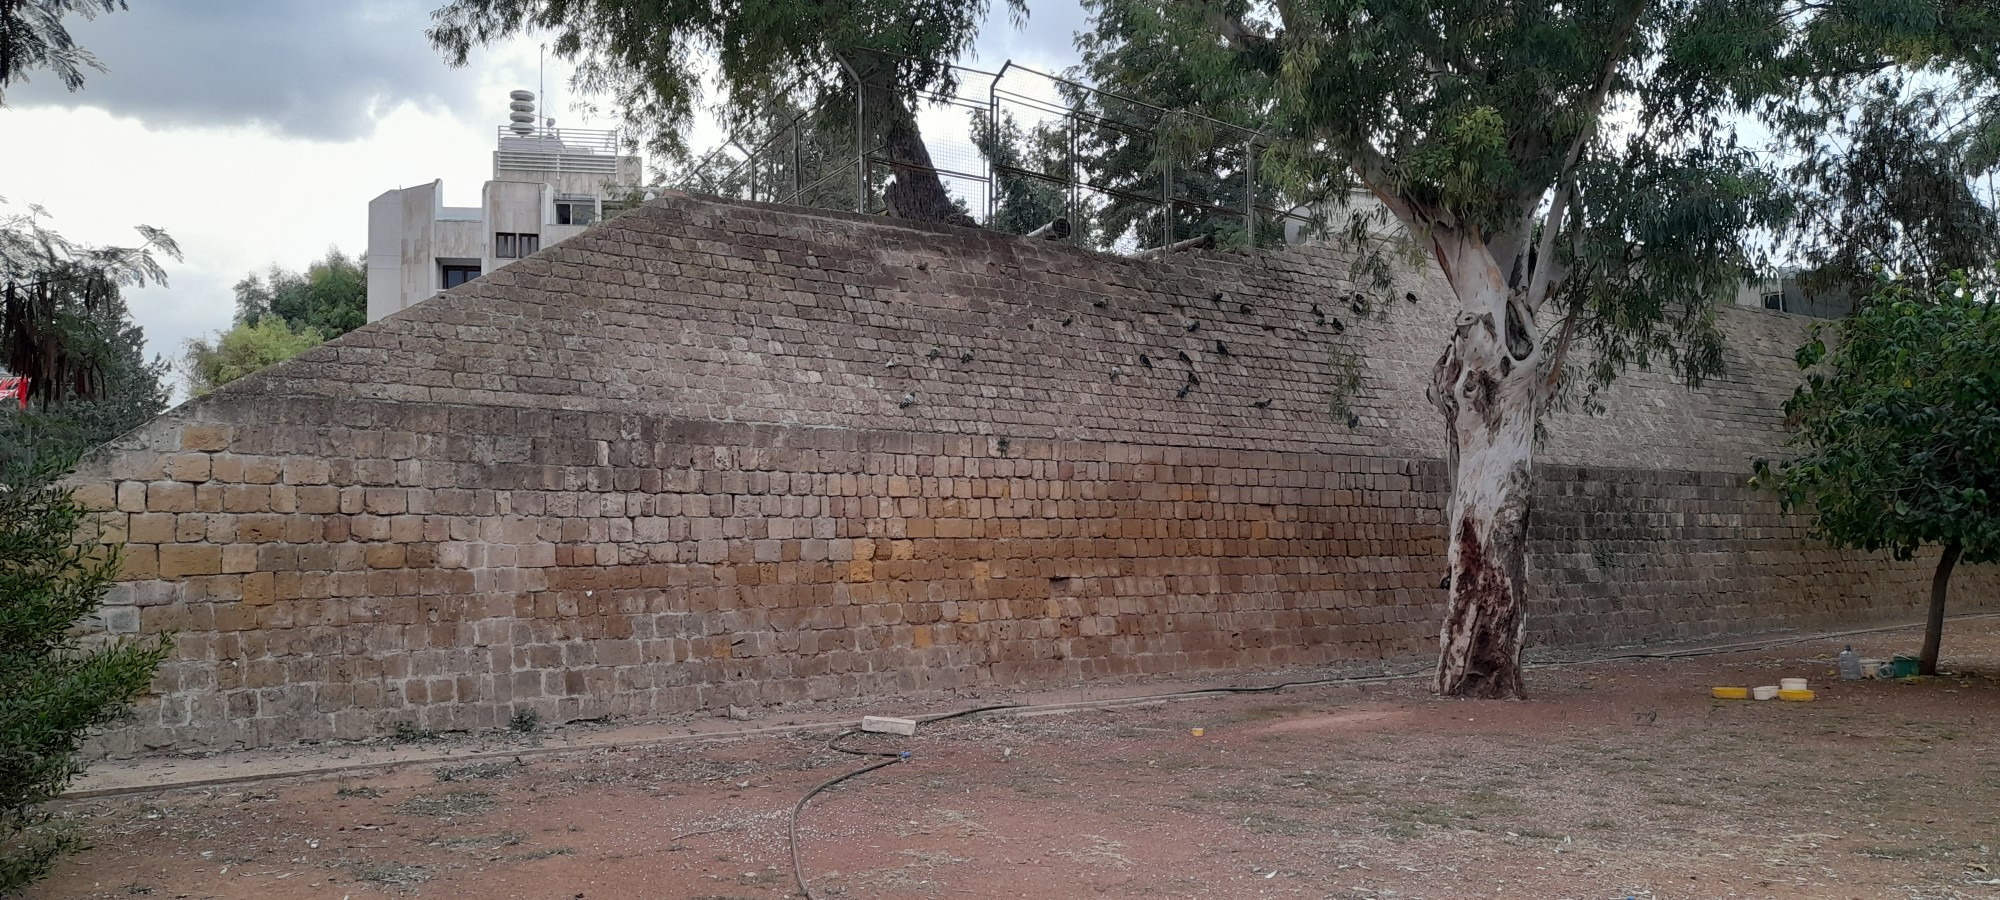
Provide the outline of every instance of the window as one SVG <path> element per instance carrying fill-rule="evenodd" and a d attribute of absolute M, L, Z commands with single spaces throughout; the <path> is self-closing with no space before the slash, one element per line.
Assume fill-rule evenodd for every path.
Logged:
<path fill-rule="evenodd" d="M 481 272 L 479 266 L 446 264 L 442 266 L 443 285 L 445 289 L 453 288 L 480 276 Z"/>
<path fill-rule="evenodd" d="M 1768 310 L 1784 311 L 1784 297 L 1782 292 L 1771 292 L 1762 295 L 1762 299 L 1763 307 Z"/>
<path fill-rule="evenodd" d="M 538 251 L 539 247 L 539 235 L 524 233 L 496 233 L 494 257 L 504 259 L 524 258 Z"/>
<path fill-rule="evenodd" d="M 595 198 L 583 198 L 581 199 L 558 199 L 555 204 L 557 224 L 568 225 L 590 225 L 598 218 Z"/>

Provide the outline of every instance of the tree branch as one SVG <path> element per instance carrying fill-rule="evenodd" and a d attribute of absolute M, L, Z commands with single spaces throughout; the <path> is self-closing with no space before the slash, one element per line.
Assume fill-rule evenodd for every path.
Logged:
<path fill-rule="evenodd" d="M 1527 306 L 1531 313 L 1539 310 L 1547 295 L 1556 237 L 1561 230 L 1574 184 L 1574 170 L 1588 141 L 1593 137 L 1625 46 L 1629 42 L 1648 0 L 1635 0 L 1624 16 L 1607 52 L 1599 78 L 1585 106 L 1585 123 L 1571 144 L 1557 177 L 1556 190 L 1537 252 L 1535 269 L 1527 294 Z"/>
<path fill-rule="evenodd" d="M 1252 28 L 1237 14 L 1226 12 L 1218 2 L 1211 2 L 1207 8 L 1211 28 L 1220 36 L 1252 66 L 1261 71 L 1272 73 L 1276 72 L 1278 60 L 1277 38 L 1263 34 Z"/>
<path fill-rule="evenodd" d="M 1421 239 L 1421 230 L 1429 227 L 1431 223 L 1426 219 L 1420 218 L 1414 204 L 1391 188 L 1393 180 L 1384 156 L 1372 146 L 1363 141 L 1355 146 L 1338 148 L 1347 159 L 1364 186 L 1411 232 L 1412 236 Z"/>
<path fill-rule="evenodd" d="M 1549 366 L 1542 385 L 1543 398 L 1551 397 L 1561 383 L 1566 357 L 1572 342 L 1583 304 L 1577 301 L 1571 308 L 1565 319 L 1554 350 L 1550 357 Z"/>

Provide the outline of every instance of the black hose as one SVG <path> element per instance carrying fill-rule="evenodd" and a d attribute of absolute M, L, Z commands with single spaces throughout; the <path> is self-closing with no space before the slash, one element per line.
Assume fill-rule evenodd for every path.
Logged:
<path fill-rule="evenodd" d="M 799 815 L 811 798 L 823 791 L 851 778 L 901 762 L 908 757 L 907 752 L 899 752 L 889 758 L 837 776 L 818 785 L 801 797 L 792 810 L 789 829 L 789 834 L 795 877 L 800 888 L 808 900 L 817 900 L 804 875 L 797 831 Z"/>
<path fill-rule="evenodd" d="M 848 779 L 907 760 L 912 757 L 910 750 L 875 750 L 844 747 L 839 742 L 849 737 L 863 733 L 855 729 L 849 729 L 838 734 L 827 742 L 827 747 L 837 752 L 851 755 L 882 757 L 886 759 L 840 775 L 818 785 L 804 795 L 793 807 L 789 827 L 789 835 L 795 878 L 801 891 L 808 900 L 817 900 L 804 874 L 797 828 L 799 815 L 812 797 Z M 920 718 L 919 722 L 928 724 L 990 711 L 1019 708 L 1021 704 L 1008 703 L 977 707 Z"/>

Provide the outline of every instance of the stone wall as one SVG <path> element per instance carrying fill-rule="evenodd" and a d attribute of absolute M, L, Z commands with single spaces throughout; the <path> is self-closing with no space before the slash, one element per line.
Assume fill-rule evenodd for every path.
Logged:
<path fill-rule="evenodd" d="M 729 206 L 681 198 L 658 203 L 172 411 L 86 460 L 78 491 L 128 544 L 124 579 L 103 619 L 111 632 L 174 631 L 177 648 L 137 726 L 110 736 L 113 751 L 253 745 L 380 735 L 403 721 L 425 729 L 499 728 L 520 708 L 554 721 L 860 696 L 1420 656 L 1431 651 L 1442 604 L 1436 423 L 1420 392 L 1449 310 L 1441 284 L 1422 276 L 1356 302 L 1345 257 L 1326 249 L 1139 262 L 999 236 L 794 209 Z M 1744 479 L 1749 457 L 1776 447 L 1800 323 L 1779 314 L 1727 311 L 1729 375 L 1693 393 L 1653 373 L 1634 373 L 1608 396 L 1614 416 L 1554 419 L 1532 539 L 1536 639 L 1574 646 L 1869 621 L 1914 610 L 1928 569 L 1819 548 Z M 1962 575 L 1967 604 L 1994 596 L 1991 571 Z M 1359 387 L 1342 389 L 1340 356 L 1362 360 Z"/>

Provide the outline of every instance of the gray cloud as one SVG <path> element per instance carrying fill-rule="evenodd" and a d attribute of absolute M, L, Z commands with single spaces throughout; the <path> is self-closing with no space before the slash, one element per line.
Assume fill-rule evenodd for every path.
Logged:
<path fill-rule="evenodd" d="M 1008 59 L 1035 67 L 1066 68 L 1079 60 L 1072 40 L 1075 33 L 1089 28 L 1090 19 L 1078 0 L 1028 0 L 1029 15 L 1024 25 L 1014 28 L 1003 3 L 994 2 L 976 44 L 979 68 L 993 69 Z"/>
<path fill-rule="evenodd" d="M 72 34 L 110 70 L 87 75 L 83 90 L 71 95 L 46 73 L 30 73 L 31 80 L 8 91 L 9 106 L 89 106 L 136 118 L 150 126 L 263 124 L 288 134 L 313 139 L 346 140 L 370 133 L 374 111 L 408 100 L 458 115 L 472 110 L 474 79 L 469 70 L 449 70 L 423 36 L 434 2 L 373 0 L 143 0 L 129 10 L 71 23 Z"/>

